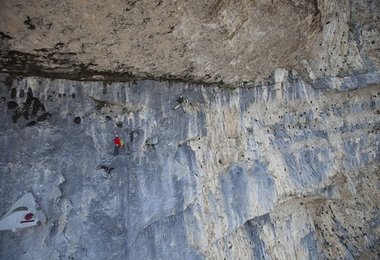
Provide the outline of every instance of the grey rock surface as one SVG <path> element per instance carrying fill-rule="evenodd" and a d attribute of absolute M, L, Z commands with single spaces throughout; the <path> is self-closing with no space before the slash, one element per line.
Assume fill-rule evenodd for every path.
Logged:
<path fill-rule="evenodd" d="M 0 232 L 0 259 L 297 259 L 378 257 L 380 252 L 379 210 L 380 114 L 380 73 L 357 74 L 345 77 L 330 77 L 308 84 L 287 71 L 276 71 L 275 80 L 272 84 L 228 89 L 222 85 L 208 86 L 166 81 L 133 81 L 121 83 L 87 82 L 31 77 L 18 77 L 0 73 L 0 215 L 4 214 L 11 205 L 27 191 L 32 191 L 48 219 L 45 225 L 16 232 Z M 118 156 L 113 156 L 113 136 L 118 133 L 127 143 Z"/>

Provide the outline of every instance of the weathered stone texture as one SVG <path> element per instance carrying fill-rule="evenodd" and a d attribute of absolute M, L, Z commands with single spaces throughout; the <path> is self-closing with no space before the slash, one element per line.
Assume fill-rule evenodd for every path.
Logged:
<path fill-rule="evenodd" d="M 14 232 L 0 232 L 0 259 L 269 259 L 380 258 L 379 170 L 380 158 L 380 2 L 367 0 L 254 0 L 168 1 L 154 0 L 34 1 L 0 0 L 0 141 L 0 216 L 25 192 L 32 191 L 48 218 L 46 225 Z M 116 133 L 125 139 L 127 146 L 114 158 L 112 139 Z"/>
<path fill-rule="evenodd" d="M 379 49 L 380 7 L 378 1 L 349 0 L 297 0 L 281 1 L 251 0 L 173 1 L 150 0 L 136 1 L 115 0 L 103 1 L 40 1 L 1 0 L 0 5 L 0 71 L 78 79 L 110 79 L 114 81 L 131 78 L 166 79 L 179 79 L 183 81 L 238 83 L 245 82 L 264 82 L 277 67 L 298 71 L 305 79 L 312 80 L 330 76 L 345 75 L 355 72 L 366 72 L 378 69 L 380 65 Z"/>
<path fill-rule="evenodd" d="M 0 259 L 245 259 L 296 259 L 377 257 L 379 253 L 379 212 L 380 108 L 379 73 L 360 74 L 341 78 L 327 78 L 310 85 L 284 70 L 276 70 L 272 85 L 232 89 L 162 81 L 133 81 L 122 83 L 85 82 L 36 78 L 20 78 L 1 73 L 0 104 L 1 119 L 0 130 L 0 208 L 1 214 L 26 191 L 32 191 L 49 219 L 45 225 L 16 232 L 0 232 Z M 114 158 L 112 139 L 116 132 L 126 140 L 127 146 Z"/>

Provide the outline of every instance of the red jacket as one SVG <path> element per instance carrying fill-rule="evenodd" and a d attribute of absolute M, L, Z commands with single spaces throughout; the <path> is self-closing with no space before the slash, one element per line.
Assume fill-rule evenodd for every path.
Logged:
<path fill-rule="evenodd" d="M 119 137 L 115 137 L 114 139 L 114 143 L 116 147 L 117 146 L 120 147 L 121 145 L 121 139 Z"/>

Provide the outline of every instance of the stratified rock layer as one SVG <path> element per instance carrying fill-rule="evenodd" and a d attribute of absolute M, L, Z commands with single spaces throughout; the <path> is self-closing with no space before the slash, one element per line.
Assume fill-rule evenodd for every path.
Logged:
<path fill-rule="evenodd" d="M 0 214 L 4 213 L 25 192 L 32 191 L 48 218 L 47 224 L 13 233 L 5 231 L 0 233 L 0 259 L 234 259 L 299 259 L 376 257 L 379 253 L 379 222 L 380 102 L 379 73 L 359 74 L 341 78 L 325 78 L 310 85 L 285 70 L 277 70 L 270 85 L 232 89 L 160 81 L 137 81 L 121 83 L 84 82 L 35 78 L 19 78 L 1 73 L 0 83 L 0 174 Z M 116 133 L 125 139 L 127 146 L 114 158 L 112 139 Z"/>
<path fill-rule="evenodd" d="M 24 1 L 16 0 L 2 0 L 0 4 L 0 71 L 7 72 L 75 79 L 107 79 L 118 81 L 134 78 L 157 79 L 178 79 L 182 81 L 232 84 L 246 82 L 264 82 L 276 68 L 285 68 L 298 71 L 306 80 L 320 79 L 329 76 L 344 76 L 348 74 L 369 72 L 380 68 L 380 5 L 379 1 L 347 0 L 290 0 L 286 1 L 246 0 L 177 1 L 147 0 L 138 1 L 124 0 L 63 1 L 35 0 Z"/>

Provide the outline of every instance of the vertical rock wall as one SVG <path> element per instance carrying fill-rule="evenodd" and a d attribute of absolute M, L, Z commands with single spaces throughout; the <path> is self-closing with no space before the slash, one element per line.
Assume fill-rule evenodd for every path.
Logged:
<path fill-rule="evenodd" d="M 377 72 L 341 78 L 325 78 L 310 85 L 285 70 L 278 70 L 269 85 L 234 89 L 169 82 L 139 81 L 120 83 L 86 82 L 37 78 L 18 78 L 2 73 L 0 79 L 0 175 L 0 210 L 1 216 L 25 191 L 32 191 L 49 219 L 43 226 L 13 232 L 0 232 L 0 259 L 201 259 L 205 258 L 228 259 L 296 259 L 334 257 L 353 258 L 379 255 L 379 206 L 380 76 Z M 112 139 L 116 133 L 125 139 L 127 146 L 114 158 Z"/>

